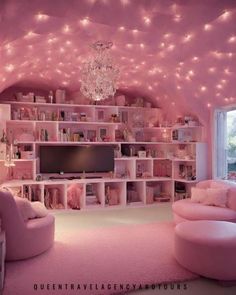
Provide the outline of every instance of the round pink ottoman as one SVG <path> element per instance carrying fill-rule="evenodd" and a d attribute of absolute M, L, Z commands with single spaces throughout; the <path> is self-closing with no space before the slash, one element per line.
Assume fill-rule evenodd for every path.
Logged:
<path fill-rule="evenodd" d="M 174 254 L 176 259 L 182 266 L 191 271 L 200 275 L 211 278 L 221 280 L 236 280 L 236 224 L 230 222 L 220 221 L 212 221 L 202 220 L 200 221 L 189 221 L 178 224 L 175 228 L 175 235 Z"/>

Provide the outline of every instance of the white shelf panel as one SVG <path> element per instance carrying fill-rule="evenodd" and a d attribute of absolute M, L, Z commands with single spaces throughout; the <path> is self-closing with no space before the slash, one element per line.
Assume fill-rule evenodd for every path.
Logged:
<path fill-rule="evenodd" d="M 197 128 L 203 128 L 203 126 L 199 125 L 195 126 L 185 125 L 177 125 L 170 127 L 173 129 L 185 129 L 194 128 L 192 129 Z"/>
<path fill-rule="evenodd" d="M 123 161 L 126 160 L 124 161 L 128 160 L 126 161 L 133 160 L 134 160 L 138 157 L 118 157 L 120 158 L 115 158 L 115 161 Z"/>
<path fill-rule="evenodd" d="M 130 157 L 126 156 L 128 157 L 123 157 L 115 158 L 116 161 L 123 160 L 146 160 L 144 159 L 151 160 L 172 160 L 168 158 L 152 157 L 142 157 L 144 158 L 140 157 Z"/>
<path fill-rule="evenodd" d="M 17 141 L 17 144 L 25 144 L 23 145 L 30 144 L 47 145 L 89 145 L 87 144 L 92 145 L 90 144 L 95 145 L 104 145 L 108 144 L 113 145 L 117 145 L 120 143 L 118 142 L 70 142 L 64 141 L 66 142 L 60 141 Z"/>
<path fill-rule="evenodd" d="M 71 124 L 78 125 L 99 125 L 97 126 L 104 125 L 121 125 L 124 123 L 118 122 L 107 122 L 83 121 L 60 121 L 42 120 L 8 120 L 7 123 L 10 124 L 28 123 L 36 123 L 57 124 L 64 124 L 73 125 Z"/>
<path fill-rule="evenodd" d="M 151 142 L 146 141 L 144 142 L 121 142 L 119 143 L 126 144 L 135 144 L 150 145 L 154 144 L 155 145 L 168 145 L 183 144 L 195 144 L 200 143 L 195 141 L 189 142 L 178 141 L 168 142 L 163 142 L 157 141 L 159 142 L 155 142 L 149 141 Z"/>
<path fill-rule="evenodd" d="M 37 159 L 12 159 L 13 162 L 33 162 Z M 0 162 L 4 162 L 6 161 L 1 159 Z"/>
<path fill-rule="evenodd" d="M 29 144 L 29 145 L 37 143 L 34 141 L 21 141 L 15 140 L 16 144 L 25 144 L 23 145 Z"/>
<path fill-rule="evenodd" d="M 172 181 L 172 178 L 168 177 L 155 177 L 153 178 L 147 178 L 143 179 L 145 178 L 141 179 L 144 180 L 147 182 L 148 181 L 149 182 L 150 180 L 150 182 L 154 181 L 152 182 L 159 181 Z"/>
<path fill-rule="evenodd" d="M 132 127 L 132 129 L 137 130 L 135 129 L 139 130 L 141 129 L 144 130 L 158 130 L 169 129 L 170 130 L 174 128 L 170 127 L 160 127 L 155 126 L 151 127 Z"/>
<path fill-rule="evenodd" d="M 32 125 L 36 122 L 44 122 L 42 121 L 28 120 L 7 120 L 6 122 L 7 124 L 11 124 L 12 125 L 21 123 L 23 124 L 27 123 L 28 124 L 32 124 Z M 44 121 L 47 122 L 49 121 Z"/>
<path fill-rule="evenodd" d="M 29 185 L 40 184 L 44 185 L 61 184 L 83 183 L 99 183 L 103 182 L 105 183 L 112 182 L 116 183 L 123 182 L 128 182 L 157 181 L 169 181 L 173 179 L 166 177 L 153 177 L 151 178 L 85 178 L 69 180 L 67 179 L 60 179 L 44 180 L 40 181 L 32 180 L 12 180 L 4 182 L 3 185 L 12 186 L 28 184 Z"/>
<path fill-rule="evenodd" d="M 139 129 L 146 130 L 161 130 L 168 129 L 166 130 L 180 129 L 184 129 L 203 128 L 203 126 L 170 126 L 166 127 L 162 126 L 160 127 L 154 126 L 152 127 L 132 127 L 133 130 L 141 130 Z"/>
<path fill-rule="evenodd" d="M 104 141 L 100 142 L 101 141 L 91 142 L 76 142 L 64 141 L 66 142 L 60 141 L 17 141 L 18 144 L 59 144 L 57 145 L 62 144 L 116 144 L 114 145 L 123 144 L 129 144 L 136 145 L 134 144 L 151 145 L 165 145 L 188 144 L 196 144 L 200 142 L 198 142 L 158 142 L 122 142 L 118 141 L 114 142 L 108 142 Z M 161 158 L 159 159 L 163 159 L 165 158 Z"/>
<path fill-rule="evenodd" d="M 26 105 L 27 106 L 37 106 L 61 107 L 75 108 L 77 107 L 100 108 L 105 108 L 103 109 L 109 108 L 128 109 L 133 109 L 152 110 L 159 110 L 161 109 L 156 107 L 154 108 L 149 108 L 133 106 L 125 106 L 107 105 L 88 105 L 74 104 L 66 103 L 62 104 L 54 103 L 42 103 L 32 102 L 14 101 L 2 101 L 1 103 L 18 105 L 22 106 Z"/>
<path fill-rule="evenodd" d="M 175 158 L 173 159 L 169 159 L 175 162 L 196 162 L 196 159 L 183 159 L 177 158 L 179 159 Z"/>
<path fill-rule="evenodd" d="M 179 179 L 173 179 L 174 181 L 188 183 L 195 183 L 199 181 L 197 180 L 193 180 Z"/>

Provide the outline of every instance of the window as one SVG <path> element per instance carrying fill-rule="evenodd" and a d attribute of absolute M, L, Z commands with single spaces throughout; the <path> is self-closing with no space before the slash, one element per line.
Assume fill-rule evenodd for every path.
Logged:
<path fill-rule="evenodd" d="M 215 112 L 214 117 L 215 125 L 214 132 L 213 161 L 213 174 L 214 178 L 236 180 L 236 107 L 235 109 L 225 110 L 226 109 L 216 110 Z"/>
<path fill-rule="evenodd" d="M 227 178 L 231 180 L 236 180 L 236 110 L 232 110 L 227 112 L 227 171 Z"/>

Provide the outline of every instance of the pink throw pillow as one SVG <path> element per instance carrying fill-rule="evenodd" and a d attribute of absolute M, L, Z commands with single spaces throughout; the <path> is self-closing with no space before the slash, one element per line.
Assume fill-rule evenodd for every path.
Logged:
<path fill-rule="evenodd" d="M 228 194 L 228 189 L 217 189 L 209 188 L 211 189 L 207 189 L 207 197 L 203 202 L 203 204 L 208 205 L 216 206 L 225 208 L 227 204 Z"/>
<path fill-rule="evenodd" d="M 79 185 L 75 184 L 73 184 L 69 186 L 67 190 L 67 203 L 69 208 L 76 209 L 80 209 L 81 195 L 82 197 L 83 191 L 83 187 Z"/>
<path fill-rule="evenodd" d="M 207 189 L 195 187 L 192 187 L 191 190 L 191 201 L 197 203 L 202 203 L 207 197 Z"/>
<path fill-rule="evenodd" d="M 24 221 L 28 221 L 28 219 L 32 219 L 36 217 L 36 215 L 32 207 L 31 206 L 31 202 L 27 199 L 20 197 L 14 197 L 15 199 L 16 205 Z"/>
<path fill-rule="evenodd" d="M 222 180 L 212 180 L 211 183 L 210 188 L 215 189 L 227 189 L 231 186 L 226 182 L 228 181 Z"/>
<path fill-rule="evenodd" d="M 229 189 L 228 192 L 228 200 L 227 207 L 231 209 L 236 211 L 236 187 L 233 187 Z"/>
<path fill-rule="evenodd" d="M 205 189 L 210 188 L 212 180 L 204 180 L 199 182 L 196 184 L 197 189 L 198 188 Z"/>
<path fill-rule="evenodd" d="M 36 202 L 32 202 L 31 205 L 32 208 L 35 213 L 35 217 L 37 218 L 41 218 L 46 216 L 47 214 L 48 216 L 48 211 L 46 207 L 45 208 L 44 204 L 38 201 L 34 201 Z"/>

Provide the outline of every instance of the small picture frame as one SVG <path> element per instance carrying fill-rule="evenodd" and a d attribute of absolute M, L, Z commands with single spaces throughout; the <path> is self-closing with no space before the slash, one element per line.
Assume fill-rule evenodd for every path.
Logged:
<path fill-rule="evenodd" d="M 87 141 L 91 142 L 95 142 L 96 140 L 96 130 L 87 130 Z"/>
<path fill-rule="evenodd" d="M 105 120 L 105 116 L 104 109 L 98 109 L 97 112 L 97 120 L 101 122 L 103 122 Z"/>
<path fill-rule="evenodd" d="M 128 124 L 128 111 L 122 110 L 120 114 L 121 122 L 127 124 Z"/>
<path fill-rule="evenodd" d="M 107 128 L 103 127 L 101 128 L 99 128 L 99 139 L 102 141 L 104 141 L 107 136 Z"/>

